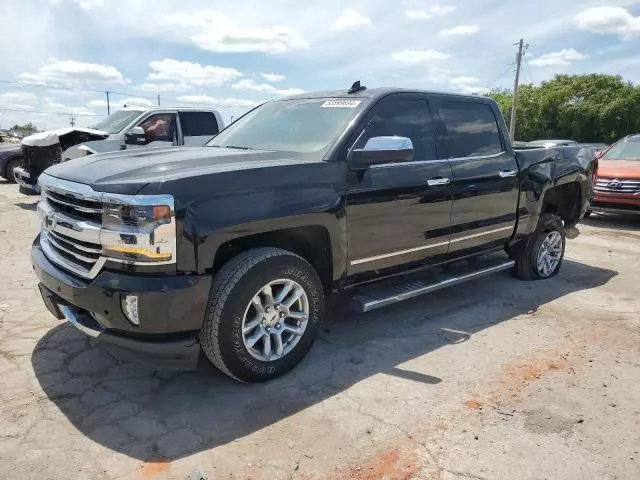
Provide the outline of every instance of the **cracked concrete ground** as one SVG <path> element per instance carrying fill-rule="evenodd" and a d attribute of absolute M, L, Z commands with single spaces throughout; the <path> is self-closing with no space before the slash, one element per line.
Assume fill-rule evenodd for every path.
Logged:
<path fill-rule="evenodd" d="M 533 283 L 519 282 L 504 274 L 364 315 L 348 314 L 335 305 L 311 354 L 293 373 L 265 385 L 239 385 L 202 362 L 196 372 L 157 371 L 128 359 L 121 351 L 95 344 L 74 329 L 53 319 L 41 303 L 29 260 L 29 246 L 38 229 L 34 197 L 21 196 L 16 186 L 0 182 L 0 478 L 5 479 L 245 479 L 459 479 L 640 479 L 640 274 L 640 220 L 598 217 L 582 227 L 583 235 L 569 243 L 564 269 L 556 279 Z"/>

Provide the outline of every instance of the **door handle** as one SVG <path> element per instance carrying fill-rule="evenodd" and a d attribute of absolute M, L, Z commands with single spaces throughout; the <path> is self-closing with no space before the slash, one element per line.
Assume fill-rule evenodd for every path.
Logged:
<path fill-rule="evenodd" d="M 518 172 L 514 170 L 507 170 L 499 172 L 499 176 L 502 178 L 506 178 L 513 177 L 517 176 Z"/>
<path fill-rule="evenodd" d="M 447 185 L 450 183 L 450 179 L 445 177 L 440 177 L 442 178 L 437 178 L 429 179 L 427 182 L 428 186 L 438 186 Z"/>

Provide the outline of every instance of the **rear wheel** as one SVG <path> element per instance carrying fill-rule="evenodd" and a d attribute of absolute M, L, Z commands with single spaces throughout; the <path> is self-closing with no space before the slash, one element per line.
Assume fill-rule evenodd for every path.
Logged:
<path fill-rule="evenodd" d="M 513 257 L 516 262 L 514 269 L 514 275 L 518 278 L 525 280 L 539 280 L 553 277 L 559 272 L 564 256 L 566 240 L 563 222 L 559 216 L 551 214 L 542 214 L 537 229 L 529 238 L 526 244 L 514 253 Z"/>
<path fill-rule="evenodd" d="M 308 352 L 316 336 L 324 305 L 323 289 L 319 276 L 307 261 L 290 252 L 275 248 L 260 248 L 245 252 L 232 259 L 215 275 L 204 323 L 200 336 L 201 345 L 209 360 L 224 373 L 238 380 L 246 382 L 259 382 L 269 380 L 285 373 L 297 365 Z"/>

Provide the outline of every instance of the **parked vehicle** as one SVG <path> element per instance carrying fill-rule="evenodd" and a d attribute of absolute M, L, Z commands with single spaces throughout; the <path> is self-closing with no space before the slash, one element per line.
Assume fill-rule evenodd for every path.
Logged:
<path fill-rule="evenodd" d="M 53 316 L 67 320 L 85 333 L 152 356 L 158 366 L 165 360 L 193 365 L 201 346 L 211 362 L 227 375 L 245 382 L 267 381 L 293 368 L 310 350 L 323 316 L 325 295 L 350 290 L 362 312 L 506 269 L 525 280 L 547 279 L 557 274 L 563 261 L 566 231 L 572 238 L 588 204 L 595 161 L 563 156 L 553 149 L 514 152 L 498 105 L 490 98 L 392 89 L 367 90 L 357 83 L 348 91 L 310 93 L 266 103 L 245 114 L 201 149 L 170 148 L 146 152 L 118 152 L 52 166 L 40 178 L 43 196 L 37 208 L 43 224 L 31 252 L 43 299 Z M 429 277 L 419 280 L 406 274 L 427 269 Z M 473 259 L 443 269 L 437 268 L 462 259 Z"/>
<path fill-rule="evenodd" d="M 0 176 L 14 184 L 15 180 L 13 173 L 14 169 L 22 165 L 22 153 L 20 144 L 7 143 L 0 145 Z"/>
<path fill-rule="evenodd" d="M 224 128 L 222 117 L 217 111 L 197 108 L 171 108 L 158 107 L 145 109 L 124 109 L 114 113 L 92 128 L 72 127 L 38 133 L 22 139 L 23 166 L 14 169 L 15 179 L 28 194 L 29 189 L 39 194 L 37 181 L 41 173 L 48 167 L 57 163 L 98 153 L 141 148 L 172 146 L 201 146 Z"/>
<path fill-rule="evenodd" d="M 623 138 L 602 154 L 598 161 L 598 173 L 594 188 L 596 197 L 592 203 L 589 212 L 612 213 L 640 214 L 640 134 L 634 134 Z"/>
<path fill-rule="evenodd" d="M 527 147 L 544 148 L 549 148 L 567 146 L 577 146 L 578 142 L 571 140 L 534 140 L 536 141 L 531 141 L 527 143 Z"/>

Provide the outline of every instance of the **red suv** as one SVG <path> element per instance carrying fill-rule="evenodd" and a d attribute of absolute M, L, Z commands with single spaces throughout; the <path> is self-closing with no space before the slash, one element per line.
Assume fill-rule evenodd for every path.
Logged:
<path fill-rule="evenodd" d="M 598 172 L 594 188 L 596 198 L 592 201 L 590 210 L 594 212 L 629 213 L 640 214 L 640 134 L 634 134 L 623 138 L 608 149 L 599 157 Z"/>

